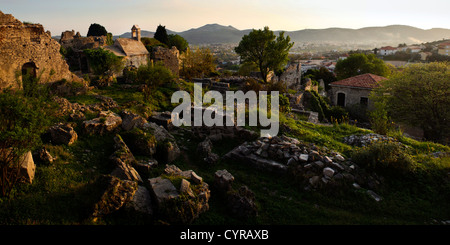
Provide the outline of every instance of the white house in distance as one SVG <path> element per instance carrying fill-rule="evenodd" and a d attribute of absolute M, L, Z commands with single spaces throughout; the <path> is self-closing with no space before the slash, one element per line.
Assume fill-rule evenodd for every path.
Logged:
<path fill-rule="evenodd" d="M 392 55 L 396 53 L 398 50 L 399 49 L 389 46 L 384 47 L 380 48 L 380 55 L 384 56 L 388 55 Z"/>

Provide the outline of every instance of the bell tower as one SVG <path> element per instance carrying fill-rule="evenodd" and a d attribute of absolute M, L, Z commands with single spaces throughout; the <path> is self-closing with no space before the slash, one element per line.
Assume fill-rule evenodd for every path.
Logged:
<path fill-rule="evenodd" d="M 132 29 L 131 30 L 131 34 L 132 34 L 131 38 L 138 41 L 141 41 L 141 30 L 138 25 L 133 25 Z"/>

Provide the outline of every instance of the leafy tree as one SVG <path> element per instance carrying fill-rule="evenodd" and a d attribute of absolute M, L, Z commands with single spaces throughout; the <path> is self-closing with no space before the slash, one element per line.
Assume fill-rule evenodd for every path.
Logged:
<path fill-rule="evenodd" d="M 422 128 L 426 139 L 445 143 L 450 135 L 450 124 L 449 120 L 450 116 L 450 63 L 439 63 L 438 62 L 426 64 L 417 64 L 409 66 L 402 72 L 396 73 L 388 80 L 384 81 L 382 86 L 374 90 L 371 96 L 375 103 L 380 101 L 391 118 L 395 121 Z"/>
<path fill-rule="evenodd" d="M 184 38 L 177 34 L 172 34 L 168 35 L 168 42 L 167 46 L 170 47 L 174 46 L 181 52 L 185 52 L 189 46 L 189 44 Z"/>
<path fill-rule="evenodd" d="M 267 76 L 271 70 L 276 72 L 282 69 L 289 59 L 288 58 L 288 53 L 294 43 L 290 43 L 290 36 L 285 37 L 282 31 L 277 38 L 267 26 L 263 30 L 254 30 L 247 35 L 244 36 L 235 50 L 241 57 L 242 61 L 245 63 L 255 63 L 258 67 L 261 73 L 264 83 L 267 83 Z"/>
<path fill-rule="evenodd" d="M 389 67 L 385 64 L 383 60 L 379 59 L 373 54 L 368 55 L 361 53 L 352 53 L 347 59 L 343 60 L 339 60 L 336 65 L 335 72 L 338 80 L 340 80 L 354 76 L 363 74 L 367 73 L 371 73 L 377 75 L 387 77 L 390 75 L 390 71 Z"/>
<path fill-rule="evenodd" d="M 156 90 L 156 89 L 164 84 L 167 84 L 174 80 L 174 76 L 169 69 L 165 67 L 162 63 L 158 63 L 154 65 L 150 63 L 151 64 L 140 66 L 137 71 L 137 80 L 139 83 L 146 84 L 143 91 L 145 100 L 148 101 L 151 99 L 152 92 Z"/>
<path fill-rule="evenodd" d="M 193 50 L 189 47 L 182 58 L 182 68 L 180 74 L 188 79 L 194 78 L 198 78 L 208 76 L 216 70 L 216 62 L 215 58 L 210 49 L 206 48 L 197 48 Z"/>
<path fill-rule="evenodd" d="M 96 75 L 105 75 L 110 76 L 117 72 L 121 71 L 123 69 L 124 65 L 122 58 L 117 56 L 113 53 L 109 51 L 102 48 L 97 49 L 85 49 L 84 52 L 88 59 L 90 67 Z"/>
<path fill-rule="evenodd" d="M 90 25 L 87 35 L 88 37 L 91 36 L 107 36 L 108 33 L 105 27 L 99 24 L 95 23 Z"/>
<path fill-rule="evenodd" d="M 154 35 L 154 38 L 162 43 L 167 45 L 169 41 L 167 32 L 165 26 L 159 25 L 158 25 L 157 29 Z"/>
<path fill-rule="evenodd" d="M 53 114 L 50 109 L 50 104 L 41 98 L 23 96 L 20 92 L 4 91 L 0 93 L 0 180 L 1 196 L 9 196 L 13 188 L 20 180 L 19 174 L 21 157 L 27 152 L 31 150 L 40 143 L 40 136 L 50 124 L 51 120 Z"/>

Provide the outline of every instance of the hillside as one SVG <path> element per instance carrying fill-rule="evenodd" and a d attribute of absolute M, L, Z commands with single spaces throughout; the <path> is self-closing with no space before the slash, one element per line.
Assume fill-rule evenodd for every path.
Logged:
<path fill-rule="evenodd" d="M 387 45 L 397 45 L 400 43 L 405 43 L 409 44 L 426 42 L 438 40 L 445 38 L 450 38 L 450 29 L 436 28 L 426 30 L 414 27 L 402 25 L 392 25 L 383 27 L 369 27 L 358 29 L 338 28 L 316 29 L 307 29 L 289 32 L 285 33 L 291 37 L 291 40 L 297 43 L 310 42 L 323 43 L 327 42 L 340 43 Z M 251 30 L 239 30 L 231 26 L 225 26 L 217 24 L 208 24 L 198 28 L 194 28 L 181 32 L 168 31 L 169 34 L 174 33 L 183 36 L 189 43 L 194 45 L 203 44 L 238 43 L 244 35 L 249 33 Z M 142 37 L 153 36 L 154 32 L 142 31 Z M 131 33 L 123 33 L 120 37 L 128 37 Z"/>

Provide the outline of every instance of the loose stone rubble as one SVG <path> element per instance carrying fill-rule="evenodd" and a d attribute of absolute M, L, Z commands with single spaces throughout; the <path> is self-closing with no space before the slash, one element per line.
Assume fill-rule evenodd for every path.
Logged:
<path fill-rule="evenodd" d="M 349 145 L 356 146 L 366 146 L 374 142 L 383 141 L 396 141 L 394 138 L 378 134 L 372 133 L 368 133 L 370 134 L 360 135 L 353 135 L 343 138 L 343 142 Z"/>
<path fill-rule="evenodd" d="M 354 183 L 361 188 L 376 189 L 382 184 L 383 178 L 375 173 L 369 173 L 362 169 L 354 163 L 347 159 L 339 153 L 325 149 L 320 149 L 313 144 L 306 144 L 301 142 L 296 139 L 285 136 L 270 138 L 260 138 L 256 141 L 243 143 L 225 155 L 223 159 L 228 159 L 237 162 L 250 165 L 256 168 L 284 175 L 292 175 L 301 182 L 305 190 L 311 190 L 324 188 L 341 187 L 347 186 L 351 188 Z M 373 191 L 371 191 L 369 196 L 375 196 Z M 378 196 L 375 200 L 382 200 Z"/>

